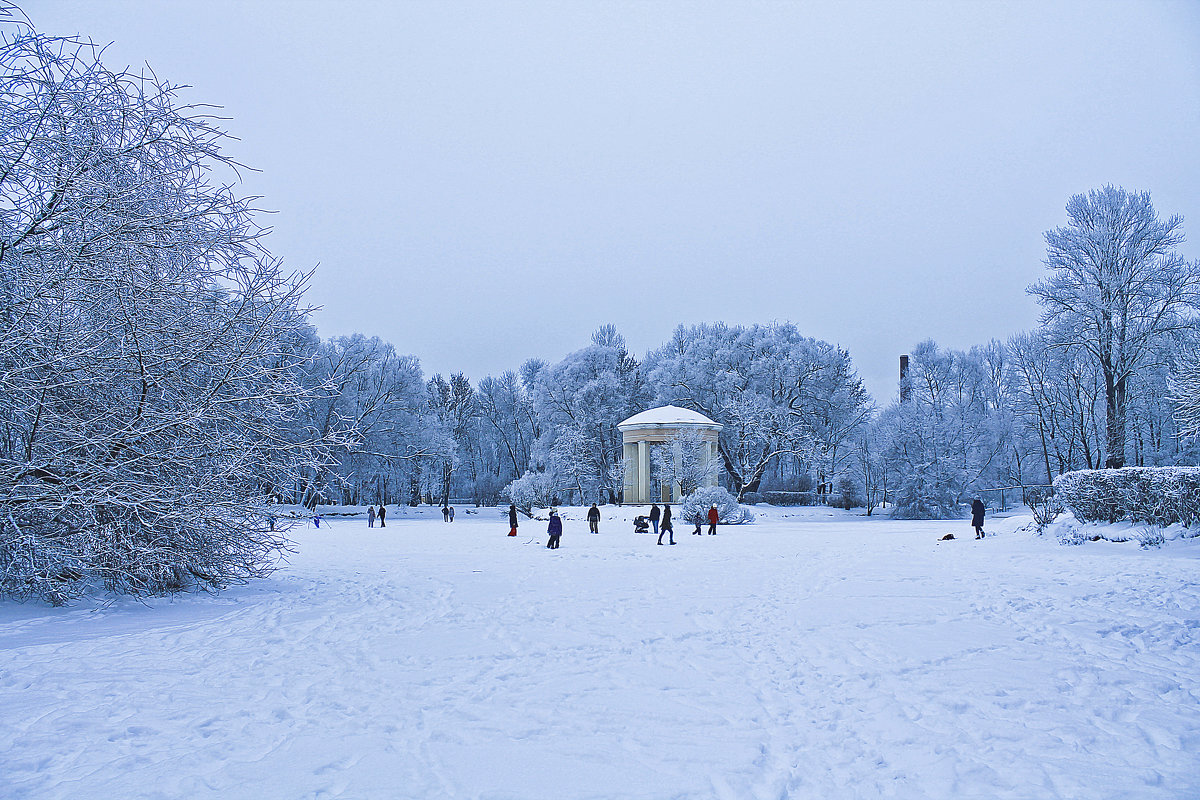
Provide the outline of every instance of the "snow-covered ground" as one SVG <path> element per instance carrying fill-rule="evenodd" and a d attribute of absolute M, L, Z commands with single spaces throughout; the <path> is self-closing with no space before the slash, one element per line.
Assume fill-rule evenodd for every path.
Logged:
<path fill-rule="evenodd" d="M 631 531 L 632 509 L 604 508 L 600 535 L 587 534 L 581 509 L 568 509 L 561 550 L 545 550 L 545 522 L 524 521 L 515 539 L 497 509 L 465 514 L 449 525 L 432 508 L 390 519 L 383 530 L 346 518 L 295 530 L 298 550 L 273 578 L 221 594 L 59 609 L 0 604 L 0 798 L 522 798 L 1195 798 L 1200 787 L 1200 540 L 1178 540 L 1157 551 L 1107 541 L 1070 548 L 1016 529 L 1026 517 L 989 521 L 994 536 L 975 542 L 966 522 L 900 522 L 811 509 L 761 509 L 759 523 L 697 537 L 681 524 L 675 548 Z"/>

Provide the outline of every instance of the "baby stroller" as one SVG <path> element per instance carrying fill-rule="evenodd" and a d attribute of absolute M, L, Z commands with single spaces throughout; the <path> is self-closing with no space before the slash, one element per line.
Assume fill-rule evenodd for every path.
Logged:
<path fill-rule="evenodd" d="M 646 516 L 638 516 L 633 519 L 635 533 L 645 533 L 649 531 L 649 522 Z"/>

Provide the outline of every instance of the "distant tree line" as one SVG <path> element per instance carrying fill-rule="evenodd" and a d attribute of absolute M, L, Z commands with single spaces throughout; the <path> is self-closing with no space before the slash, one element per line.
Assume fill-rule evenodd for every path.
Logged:
<path fill-rule="evenodd" d="M 1045 309 L 1039 328 L 960 352 L 926 341 L 914 346 L 896 396 L 881 410 L 868 395 L 845 350 L 802 335 L 792 323 L 732 327 L 721 323 L 678 327 L 670 341 L 637 360 L 611 324 L 597 330 L 590 345 L 551 365 L 537 360 L 473 387 L 463 375 L 427 380 L 422 404 L 416 384 L 409 382 L 411 416 L 402 427 L 413 437 L 367 468 L 350 458 L 330 469 L 320 485 L 339 487 L 341 501 L 445 502 L 452 497 L 488 504 L 515 495 L 567 502 L 615 501 L 622 485 L 619 421 L 652 405 L 674 404 L 698 411 L 723 424 L 719 445 L 721 482 L 740 498 L 827 502 L 919 518 L 958 516 L 972 497 L 1005 491 L 1018 500 L 1026 488 L 1047 486 L 1062 472 L 1105 467 L 1197 464 L 1200 427 L 1200 264 L 1180 258 L 1181 218 L 1159 219 L 1147 195 L 1109 186 L 1069 200 L 1067 225 L 1047 232 L 1047 277 L 1028 288 Z M 344 339 L 320 347 L 345 348 Z"/>

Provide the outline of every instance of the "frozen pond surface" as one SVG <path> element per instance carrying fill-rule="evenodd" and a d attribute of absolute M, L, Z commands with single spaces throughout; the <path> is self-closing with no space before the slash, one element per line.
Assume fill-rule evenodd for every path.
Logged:
<path fill-rule="evenodd" d="M 1174 542 L 1159 551 L 1106 542 L 1071 548 L 1015 530 L 1022 518 L 991 521 L 994 537 L 975 542 L 966 522 L 896 522 L 821 510 L 760 509 L 760 523 L 697 537 L 680 524 L 674 548 L 632 532 L 632 509 L 604 508 L 600 535 L 587 534 L 582 509 L 567 509 L 561 550 L 545 550 L 545 523 L 524 520 L 515 540 L 497 510 L 465 514 L 449 525 L 432 509 L 391 519 L 382 531 L 358 520 L 333 520 L 294 532 L 300 549 L 274 578 L 221 594 L 62 609 L 0 604 L 0 798 L 471 798 L 487 799 L 656 798 L 1192 798 L 1200 789 L 1200 540 Z M 961 539 L 937 542 L 949 530 Z"/>

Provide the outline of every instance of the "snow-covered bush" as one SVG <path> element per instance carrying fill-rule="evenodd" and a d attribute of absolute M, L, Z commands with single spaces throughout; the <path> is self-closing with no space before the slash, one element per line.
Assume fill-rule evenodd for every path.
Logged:
<path fill-rule="evenodd" d="M 1088 540 L 1088 536 L 1078 524 L 1072 519 L 1068 518 L 1053 525 L 1054 532 L 1060 544 L 1068 546 L 1076 546 L 1081 545 Z"/>
<path fill-rule="evenodd" d="M 692 522 L 697 514 L 706 520 L 709 509 L 716 504 L 721 524 L 743 524 L 752 523 L 756 517 L 750 509 L 740 505 L 732 494 L 722 487 L 702 487 L 683 499 L 677 519 Z"/>
<path fill-rule="evenodd" d="M 1179 524 L 1189 527 L 1200 524 L 1200 467 L 1168 467 L 1154 468 L 1130 467 L 1121 469 L 1070 472 L 1059 476 L 1054 483 L 1055 493 L 1080 521 L 1113 523 L 1121 520 L 1163 527 Z"/>
<path fill-rule="evenodd" d="M 553 476 L 546 472 L 530 472 L 525 473 L 522 477 L 513 481 L 502 492 L 510 502 L 529 514 L 533 507 L 550 507 L 555 489 Z"/>
<path fill-rule="evenodd" d="M 1032 513 L 1038 531 L 1041 532 L 1059 516 L 1064 511 L 1062 502 L 1051 487 L 1032 487 L 1026 491 L 1026 502 Z"/>
<path fill-rule="evenodd" d="M 1166 538 L 1161 528 L 1151 526 L 1147 526 L 1138 534 L 1137 538 L 1142 548 L 1155 548 L 1160 547 L 1165 543 Z"/>

